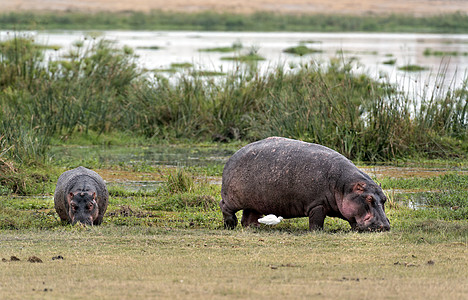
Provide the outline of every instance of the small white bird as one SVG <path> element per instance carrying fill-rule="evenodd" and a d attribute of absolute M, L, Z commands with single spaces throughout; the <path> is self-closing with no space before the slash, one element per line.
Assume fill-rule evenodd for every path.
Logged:
<path fill-rule="evenodd" d="M 258 219 L 258 223 L 259 222 L 263 224 L 270 225 L 275 225 L 279 223 L 283 220 L 283 217 L 279 216 L 279 217 L 274 216 L 276 215 L 270 214 Z"/>

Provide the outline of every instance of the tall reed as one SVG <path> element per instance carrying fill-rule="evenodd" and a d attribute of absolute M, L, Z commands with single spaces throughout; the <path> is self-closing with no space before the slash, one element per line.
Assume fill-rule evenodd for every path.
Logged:
<path fill-rule="evenodd" d="M 352 63 L 333 59 L 328 66 L 309 64 L 290 70 L 279 67 L 267 73 L 259 73 L 255 67 L 239 68 L 222 78 L 211 79 L 189 72 L 180 74 L 173 78 L 143 76 L 135 64 L 131 49 L 117 49 L 107 41 L 101 40 L 90 44 L 78 43 L 63 60 L 44 62 L 41 48 L 28 40 L 16 38 L 0 45 L 0 133 L 4 138 L 4 146 L 13 149 L 6 153 L 19 159 L 38 160 L 46 154 L 49 137 L 56 136 L 64 139 L 78 132 L 129 132 L 150 138 L 228 141 L 238 140 L 251 141 L 274 135 L 284 136 L 319 143 L 330 147 L 353 159 L 376 161 L 419 155 L 429 157 L 467 156 L 468 148 L 467 83 L 459 90 L 436 93 L 422 101 L 415 101 L 390 84 L 378 82 L 365 75 L 358 75 L 352 72 Z"/>

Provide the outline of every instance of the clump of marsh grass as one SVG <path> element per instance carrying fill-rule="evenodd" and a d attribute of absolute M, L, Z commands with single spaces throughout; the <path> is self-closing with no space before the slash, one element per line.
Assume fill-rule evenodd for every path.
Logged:
<path fill-rule="evenodd" d="M 55 134 L 68 135 L 77 130 L 85 131 L 92 129 L 102 133 L 109 130 L 113 123 L 117 123 L 124 112 L 118 100 L 124 96 L 132 81 L 139 76 L 139 72 L 133 63 L 131 49 L 115 50 L 109 42 L 102 40 L 85 49 L 82 43 L 77 43 L 64 60 L 45 63 L 40 47 L 37 47 L 30 38 L 13 37 L 13 39 L 3 42 L 0 48 L 0 90 L 3 95 L 0 100 L 0 132 L 5 132 L 4 138 L 12 149 L 9 154 L 23 161 L 40 159 L 46 150 L 49 137 Z"/>
<path fill-rule="evenodd" d="M 176 174 L 169 174 L 167 177 L 167 190 L 171 193 L 179 193 L 190 192 L 194 187 L 194 181 L 192 176 L 182 169 L 178 168 L 175 173 Z"/>
<path fill-rule="evenodd" d="M 284 53 L 294 54 L 299 56 L 303 56 L 309 54 L 315 53 L 319 53 L 324 52 L 321 50 L 310 48 L 304 45 L 298 45 L 300 46 L 290 47 L 283 50 Z"/>
<path fill-rule="evenodd" d="M 403 66 L 397 68 L 402 71 L 413 72 L 423 71 L 428 69 L 427 67 L 411 64 Z"/>

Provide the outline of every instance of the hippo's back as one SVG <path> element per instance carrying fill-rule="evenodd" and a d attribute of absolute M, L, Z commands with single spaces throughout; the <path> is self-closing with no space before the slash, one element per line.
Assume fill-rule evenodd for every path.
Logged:
<path fill-rule="evenodd" d="M 321 145 L 280 137 L 271 137 L 252 143 L 240 149 L 229 159 L 224 168 L 223 173 L 223 180 L 228 179 L 236 173 L 242 176 L 255 176 L 255 174 L 262 176 L 266 175 L 265 170 L 276 172 L 274 171 L 289 170 L 294 171 L 301 167 L 313 168 L 321 172 L 324 170 L 340 164 L 353 164 L 347 158 L 335 151 L 327 147 Z"/>

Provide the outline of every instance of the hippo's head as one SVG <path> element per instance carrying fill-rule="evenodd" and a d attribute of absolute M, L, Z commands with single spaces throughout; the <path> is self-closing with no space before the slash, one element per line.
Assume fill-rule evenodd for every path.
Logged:
<path fill-rule="evenodd" d="M 67 198 L 69 206 L 69 216 L 72 224 L 79 222 L 86 225 L 93 225 L 94 220 L 98 217 L 98 213 L 99 209 L 96 200 L 96 193 L 81 192 L 75 193 L 69 193 Z"/>
<path fill-rule="evenodd" d="M 356 182 L 347 187 L 347 192 L 346 190 L 339 207 L 339 209 L 342 215 L 347 219 L 354 230 L 363 231 L 386 231 L 390 230 L 390 225 L 385 213 L 384 205 L 387 199 L 380 187 L 373 182 L 366 181 L 368 182 L 360 181 L 362 182 Z"/>

